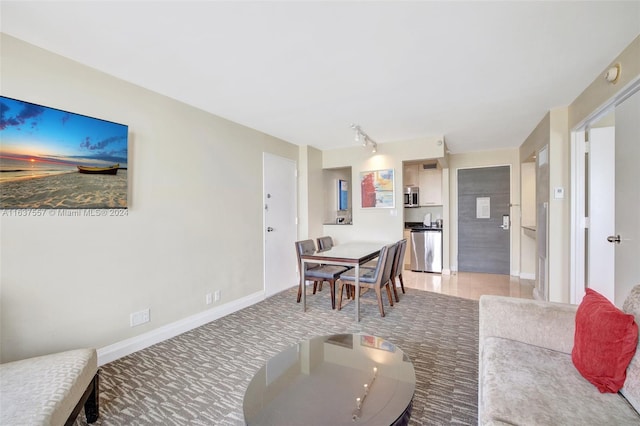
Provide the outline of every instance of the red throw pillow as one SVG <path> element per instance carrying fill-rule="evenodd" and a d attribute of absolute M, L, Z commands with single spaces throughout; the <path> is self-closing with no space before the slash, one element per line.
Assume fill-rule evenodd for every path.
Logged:
<path fill-rule="evenodd" d="M 577 310 L 574 346 L 572 353 L 572 359 L 573 363 L 582 376 L 597 387 L 600 392 L 617 393 L 622 387 L 626 378 L 626 370 L 637 348 L 638 336 L 638 328 L 633 315 L 624 313 L 616 307 L 606 298 L 592 289 L 587 289 L 586 294 Z"/>

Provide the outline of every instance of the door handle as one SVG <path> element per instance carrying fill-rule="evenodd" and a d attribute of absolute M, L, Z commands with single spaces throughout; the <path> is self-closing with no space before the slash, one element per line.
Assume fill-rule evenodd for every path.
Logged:
<path fill-rule="evenodd" d="M 271 227 L 267 227 L 267 232 L 273 232 L 274 230 L 275 229 Z"/>
<path fill-rule="evenodd" d="M 620 244 L 621 242 L 620 234 L 615 236 L 609 236 L 607 237 L 607 241 L 611 243 L 615 243 Z"/>

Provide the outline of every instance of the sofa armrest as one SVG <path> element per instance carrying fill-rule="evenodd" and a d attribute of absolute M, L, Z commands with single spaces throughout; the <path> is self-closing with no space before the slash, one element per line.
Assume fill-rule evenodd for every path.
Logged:
<path fill-rule="evenodd" d="M 576 305 L 500 296 L 483 295 L 480 299 L 479 306 L 479 337 L 480 353 L 482 353 L 484 339 L 488 337 L 498 337 L 513 340 L 570 354 L 573 348 L 574 342 Z"/>

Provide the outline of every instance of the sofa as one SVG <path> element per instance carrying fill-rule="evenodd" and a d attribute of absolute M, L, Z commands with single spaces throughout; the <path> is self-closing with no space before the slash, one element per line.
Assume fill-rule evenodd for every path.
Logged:
<path fill-rule="evenodd" d="M 623 385 L 619 392 L 603 393 L 579 372 L 571 358 L 576 336 L 576 316 L 579 306 L 575 305 L 487 295 L 479 299 L 479 371 L 478 424 L 483 425 L 640 425 L 640 354 L 635 340 L 632 344 L 635 355 L 631 352 L 625 378 L 622 366 Z M 631 291 L 624 304 L 620 315 L 631 314 L 635 317 L 635 324 L 640 324 L 640 284 Z"/>
<path fill-rule="evenodd" d="M 99 376 L 97 366 L 97 354 L 95 349 L 78 349 L 6 363 L 0 365 L 0 425 L 72 425 L 84 406 L 87 423 L 94 423 L 99 415 L 98 399 L 99 395 Z"/>

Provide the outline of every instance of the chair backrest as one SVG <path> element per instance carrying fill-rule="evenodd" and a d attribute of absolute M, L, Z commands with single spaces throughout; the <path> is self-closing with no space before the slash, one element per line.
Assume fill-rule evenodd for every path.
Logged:
<path fill-rule="evenodd" d="M 393 260 L 396 252 L 397 244 L 391 244 L 382 247 L 378 257 L 378 261 L 375 268 L 373 276 L 365 281 L 371 286 L 381 286 L 390 280 L 391 272 L 393 264 Z M 361 283 L 364 281 L 361 277 Z"/>
<path fill-rule="evenodd" d="M 391 278 L 394 279 L 400 275 L 403 269 L 403 263 L 406 250 L 407 243 L 407 239 L 400 240 L 397 244 L 398 248 L 394 260 Z"/>
<path fill-rule="evenodd" d="M 377 283 L 380 287 L 384 285 L 391 279 L 391 273 L 392 273 L 395 256 L 398 248 L 399 243 L 387 245 L 386 260 L 384 263 L 384 267 L 381 278 Z M 381 254 L 382 257 L 382 251 Z"/>
<path fill-rule="evenodd" d="M 317 238 L 317 242 L 318 248 L 319 251 L 323 251 L 328 250 L 333 247 L 333 241 L 331 236 L 323 236 L 325 237 L 321 237 Z"/>
<path fill-rule="evenodd" d="M 297 255 L 298 265 L 300 265 L 301 259 L 301 255 L 305 254 L 314 254 L 316 251 L 316 249 L 314 241 L 310 239 L 304 240 L 295 242 L 296 253 Z M 307 267 L 308 269 L 308 264 Z"/>

